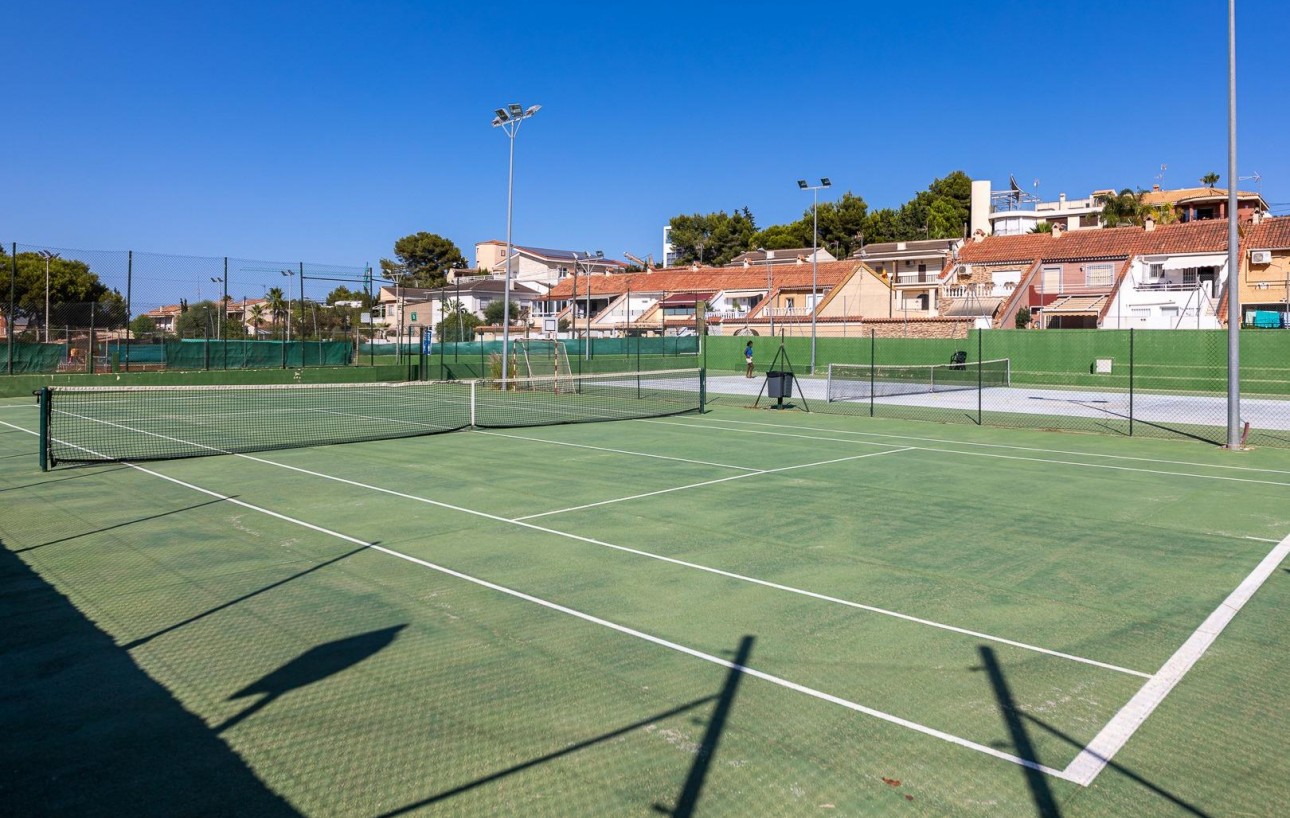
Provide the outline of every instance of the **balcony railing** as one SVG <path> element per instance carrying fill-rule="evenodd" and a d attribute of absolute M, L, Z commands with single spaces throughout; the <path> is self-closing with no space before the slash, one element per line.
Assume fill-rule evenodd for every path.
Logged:
<path fill-rule="evenodd" d="M 939 278 L 939 272 L 923 272 L 898 273 L 895 283 L 899 285 L 929 283 L 934 282 Z"/>
<path fill-rule="evenodd" d="M 808 317 L 811 313 L 811 309 L 804 307 L 774 307 L 763 310 L 763 315 L 778 317 Z"/>

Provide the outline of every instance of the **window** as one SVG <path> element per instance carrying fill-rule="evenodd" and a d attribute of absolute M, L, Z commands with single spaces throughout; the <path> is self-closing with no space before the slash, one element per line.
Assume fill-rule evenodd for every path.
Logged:
<path fill-rule="evenodd" d="M 1185 268 L 1182 272 L 1182 281 L 1184 286 L 1195 286 L 1197 283 L 1197 268 Z"/>
<path fill-rule="evenodd" d="M 1042 291 L 1045 293 L 1061 293 L 1061 288 L 1062 268 L 1059 266 L 1047 266 L 1042 269 Z"/>
<path fill-rule="evenodd" d="M 1085 285 L 1090 287 L 1105 286 L 1111 286 L 1114 267 L 1112 264 L 1090 264 L 1085 266 Z"/>
<path fill-rule="evenodd" d="M 1148 266 L 1146 280 L 1152 282 L 1158 282 L 1164 278 L 1164 267 L 1163 263 L 1150 263 Z"/>
<path fill-rule="evenodd" d="M 791 309 L 795 308 L 795 301 L 794 297 L 787 297 L 785 300 L 785 304 L 786 308 Z"/>

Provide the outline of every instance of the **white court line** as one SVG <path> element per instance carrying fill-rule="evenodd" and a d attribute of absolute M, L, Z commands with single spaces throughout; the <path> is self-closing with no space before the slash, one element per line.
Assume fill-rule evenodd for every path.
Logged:
<path fill-rule="evenodd" d="M 1276 474 L 1290 474 L 1290 470 L 1262 468 L 1213 463 L 1199 463 L 1191 461 L 1180 461 L 1093 452 L 1083 452 L 981 442 L 949 440 L 935 438 L 835 429 L 820 429 L 816 427 L 769 423 L 762 421 L 744 421 L 728 418 L 716 418 L 715 421 L 733 424 L 810 431 L 825 431 L 830 433 L 860 437 L 882 438 L 903 441 L 929 442 L 938 444 L 1032 452 L 1151 463 L 1163 465 L 1179 465 L 1200 468 L 1229 470 Z M 647 419 L 636 419 L 641 422 L 651 422 Z"/>
<path fill-rule="evenodd" d="M 964 748 L 972 750 L 1058 778 L 1067 778 L 1063 772 L 967 739 L 823 692 L 753 668 L 667 640 L 495 583 L 424 560 L 399 551 L 309 523 L 131 463 L 122 464 L 143 473 L 259 513 L 364 547 L 582 620 L 770 683 Z M 34 435 L 38 433 L 0 421 L 0 424 Z"/>
<path fill-rule="evenodd" d="M 1142 468 L 1100 463 L 1085 463 L 1076 461 L 972 451 L 928 446 L 912 446 L 913 450 L 951 454 L 969 457 L 987 458 L 1039 463 L 1047 465 L 1065 465 L 1083 468 L 1182 477 L 1205 480 L 1290 487 L 1290 482 L 1286 482 L 1220 475 L 1205 475 L 1186 472 Z M 662 420 L 641 420 L 641 422 L 675 426 L 709 432 L 714 428 L 735 433 L 787 437 L 826 442 L 836 442 L 865 443 L 860 441 L 813 435 L 738 428 L 727 426 L 712 426 L 723 422 L 719 419 L 708 420 L 703 426 L 692 423 Z"/>
<path fill-rule="evenodd" d="M 1062 777 L 1087 787 L 1203 655 L 1246 603 L 1275 570 L 1290 552 L 1290 535 L 1277 545 L 1209 616 L 1165 663 L 1116 714 L 1066 768 Z"/>
<path fill-rule="evenodd" d="M 695 488 L 727 482 L 734 480 L 789 471 L 817 466 L 827 465 L 910 450 L 902 448 L 885 451 L 777 468 L 753 471 L 748 473 L 663 489 L 624 497 L 609 499 L 587 504 L 512 518 L 513 521 L 521 521 L 640 499 Z"/>
<path fill-rule="evenodd" d="M 631 554 L 787 592 L 981 639 L 1130 675 L 1149 678 L 1150 674 L 1111 664 L 1030 644 L 917 617 L 728 571 L 542 526 L 522 520 L 512 519 L 427 498 L 265 459 L 248 454 L 231 452 L 232 456 L 344 484 L 486 519 Z M 151 432 L 132 429 L 148 435 L 179 442 L 188 442 Z M 105 425 L 118 426 L 110 421 L 96 420 Z M 215 451 L 222 451 L 211 447 L 201 446 Z"/>
<path fill-rule="evenodd" d="M 580 448 L 618 454 L 622 454 L 680 462 L 688 464 L 711 466 L 753 472 L 761 472 L 756 468 L 663 455 L 653 453 L 625 450 L 561 441 L 557 441 L 534 437 L 488 430 L 476 429 L 475 433 L 484 435 L 502 437 L 569 447 Z M 877 445 L 892 445 L 890 444 L 873 444 Z"/>

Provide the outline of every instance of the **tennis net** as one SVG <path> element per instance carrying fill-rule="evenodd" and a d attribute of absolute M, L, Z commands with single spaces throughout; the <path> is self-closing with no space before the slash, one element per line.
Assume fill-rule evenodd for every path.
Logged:
<path fill-rule="evenodd" d="M 985 387 L 1009 386 L 1010 380 L 1010 359 L 998 359 L 978 362 L 924 365 L 829 364 L 827 384 L 828 402 L 862 400 L 891 396 L 969 390 Z"/>
<path fill-rule="evenodd" d="M 498 381 L 196 386 L 52 387 L 41 390 L 41 467 L 77 462 L 158 460 L 411 437 L 471 428 L 506 428 L 655 417 L 703 411 L 703 369 L 514 378 L 504 385 Z"/>

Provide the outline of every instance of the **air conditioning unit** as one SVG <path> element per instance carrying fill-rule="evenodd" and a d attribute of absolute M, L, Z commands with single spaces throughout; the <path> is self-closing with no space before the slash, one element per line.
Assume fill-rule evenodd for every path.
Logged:
<path fill-rule="evenodd" d="M 1256 251 L 1251 251 L 1250 260 L 1252 264 L 1269 264 L 1272 260 L 1271 251 L 1267 250 L 1254 250 Z"/>

